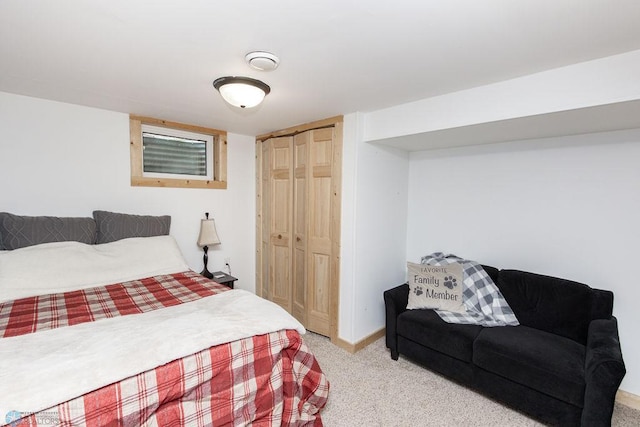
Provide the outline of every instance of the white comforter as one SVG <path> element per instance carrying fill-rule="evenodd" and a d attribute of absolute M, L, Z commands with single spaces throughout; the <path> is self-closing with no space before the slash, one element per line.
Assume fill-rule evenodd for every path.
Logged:
<path fill-rule="evenodd" d="M 295 329 L 305 334 L 304 327 L 280 307 L 247 291 L 233 290 L 189 303 L 141 314 L 112 318 L 15 337 L 0 339 L 0 415 L 11 411 L 36 412 L 136 374 L 210 347 L 248 337 L 285 329 Z"/>
<path fill-rule="evenodd" d="M 105 244 L 91 245 L 78 242 L 55 242 L 22 248 L 11 251 L 0 251 L 0 302 L 51 293 L 59 293 L 94 287 L 189 270 L 189 268 L 172 236 L 157 236 L 153 237 L 125 239 Z"/>

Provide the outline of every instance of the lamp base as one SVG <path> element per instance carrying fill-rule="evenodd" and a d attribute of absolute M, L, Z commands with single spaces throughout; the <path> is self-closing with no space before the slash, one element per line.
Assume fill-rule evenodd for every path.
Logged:
<path fill-rule="evenodd" d="M 205 266 L 205 269 L 199 274 L 209 279 L 213 279 L 213 273 L 209 272 L 207 268 Z"/>
<path fill-rule="evenodd" d="M 208 261 L 208 246 L 204 246 L 203 248 L 204 252 L 203 261 L 204 265 L 204 269 L 203 270 L 200 274 L 205 277 L 212 279 L 213 277 L 213 273 L 209 272 L 207 267 Z"/>

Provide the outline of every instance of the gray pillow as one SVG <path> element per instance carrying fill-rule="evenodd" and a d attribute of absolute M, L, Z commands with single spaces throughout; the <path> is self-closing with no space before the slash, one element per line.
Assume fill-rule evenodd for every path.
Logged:
<path fill-rule="evenodd" d="M 10 250 L 45 243 L 64 241 L 76 241 L 89 244 L 94 244 L 96 240 L 96 224 L 93 218 L 85 217 L 60 217 L 38 216 L 20 216 L 0 211 L 0 250 Z"/>
<path fill-rule="evenodd" d="M 107 243 L 127 238 L 138 237 L 149 237 L 169 234 L 171 220 L 171 216 L 147 216 L 135 215 L 96 210 L 93 214 L 97 227 L 97 244 Z"/>

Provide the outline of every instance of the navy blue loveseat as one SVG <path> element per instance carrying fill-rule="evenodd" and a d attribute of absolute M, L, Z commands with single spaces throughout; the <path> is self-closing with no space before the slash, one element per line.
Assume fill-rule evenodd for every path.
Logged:
<path fill-rule="evenodd" d="M 486 328 L 476 325 L 446 324 L 432 309 L 406 310 L 409 286 L 404 284 L 384 292 L 386 312 L 386 345 L 390 349 L 392 359 L 397 360 L 400 354 L 456 381 L 472 388 L 546 423 L 565 426 L 610 426 L 616 392 L 626 372 L 621 352 L 616 318 L 612 316 L 613 292 L 595 289 L 577 282 L 515 270 L 501 270 L 488 266 L 483 266 L 499 288 L 520 322 L 519 326 Z"/>

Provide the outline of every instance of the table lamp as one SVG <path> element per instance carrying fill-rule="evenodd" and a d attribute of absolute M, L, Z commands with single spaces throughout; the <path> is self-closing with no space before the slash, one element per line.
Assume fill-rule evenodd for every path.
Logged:
<path fill-rule="evenodd" d="M 213 279 L 213 274 L 209 272 L 207 267 L 208 259 L 208 247 L 214 245 L 220 244 L 221 243 L 216 230 L 214 219 L 209 219 L 209 212 L 205 213 L 206 218 L 201 220 L 201 226 L 197 244 L 204 249 L 204 255 L 203 259 L 204 265 L 204 269 L 200 274 L 210 279 Z"/>

